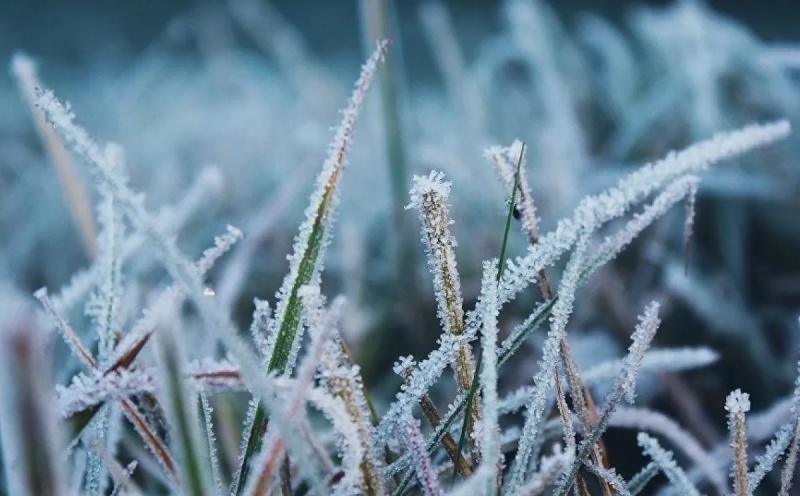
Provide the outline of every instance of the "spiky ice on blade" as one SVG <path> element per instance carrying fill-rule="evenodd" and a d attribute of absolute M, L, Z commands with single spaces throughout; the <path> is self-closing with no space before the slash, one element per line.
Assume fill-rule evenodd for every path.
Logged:
<path fill-rule="evenodd" d="M 603 433 L 607 428 L 612 417 L 624 395 L 633 388 L 633 382 L 640 367 L 645 352 L 651 343 L 660 324 L 660 320 L 657 313 L 659 306 L 657 302 L 651 302 L 646 308 L 632 336 L 631 352 L 625 358 L 622 372 L 615 378 L 614 386 L 611 392 L 607 394 L 602 411 L 589 432 L 584 432 L 584 438 L 579 447 L 576 458 L 571 467 L 560 480 L 555 494 L 559 496 L 565 496 L 569 491 L 581 467 L 586 461 Z"/>
<path fill-rule="evenodd" d="M 550 321 L 550 330 L 543 346 L 542 357 L 538 370 L 534 377 L 534 388 L 529 398 L 517 456 L 512 466 L 508 484 L 512 493 L 521 487 L 528 471 L 528 467 L 538 433 L 548 395 L 554 384 L 555 370 L 560 356 L 559 343 L 566 338 L 566 326 L 572 311 L 581 269 L 584 263 L 587 248 L 589 232 L 584 230 L 577 244 L 575 251 L 568 264 L 558 291 L 558 299 L 554 306 Z"/>
<path fill-rule="evenodd" d="M 271 407 L 274 401 L 274 377 L 267 376 L 249 347 L 239 336 L 239 331 L 229 318 L 212 299 L 206 296 L 202 279 L 194 264 L 186 258 L 176 246 L 174 238 L 165 235 L 157 219 L 145 209 L 143 197 L 130 189 L 125 176 L 111 169 L 101 148 L 93 142 L 86 131 L 74 122 L 74 116 L 69 108 L 56 99 L 50 91 L 41 91 L 38 96 L 37 104 L 45 113 L 49 121 L 64 140 L 90 167 L 90 171 L 110 190 L 135 229 L 149 241 L 154 251 L 178 286 L 194 305 L 206 327 L 214 332 L 235 359 L 240 369 L 242 377 L 252 393 L 258 396 L 262 402 Z M 123 401 L 123 409 L 143 438 L 149 439 L 148 446 L 152 448 L 169 473 L 174 473 L 174 464 L 168 454 L 132 405 Z M 296 439 L 290 423 L 276 408 L 271 420 L 285 432 L 290 450 L 301 458 L 310 457 L 308 446 Z M 310 481 L 315 482 L 319 480 L 312 471 L 306 474 Z"/>
<path fill-rule="evenodd" d="M 385 53 L 388 43 L 382 40 L 364 66 L 346 107 L 324 163 L 316 181 L 316 185 L 294 243 L 293 252 L 289 257 L 289 271 L 276 295 L 277 301 L 275 312 L 275 331 L 268 334 L 266 345 L 267 368 L 282 375 L 292 371 L 302 338 L 300 288 L 307 285 L 318 286 L 326 247 L 332 235 L 331 225 L 338 201 L 338 187 L 352 142 L 352 136 L 356 120 L 379 64 Z M 253 423 L 245 433 L 245 453 L 235 474 L 233 492 L 240 495 L 243 482 L 247 480 L 250 460 L 259 449 L 261 436 L 267 424 L 266 411 L 259 404 L 252 413 Z"/>
<path fill-rule="evenodd" d="M 668 183 L 683 176 L 701 172 L 710 165 L 787 137 L 791 127 L 788 121 L 782 120 L 762 125 L 755 124 L 727 133 L 719 133 L 710 139 L 696 143 L 678 152 L 671 152 L 663 159 L 647 164 L 619 181 L 615 186 L 599 194 L 584 198 L 579 204 L 572 219 L 561 219 L 553 231 L 540 236 L 539 243 L 528 248 L 528 253 L 508 263 L 500 290 L 500 303 L 505 303 L 513 299 L 515 295 L 537 279 L 540 270 L 552 264 L 574 245 L 579 235 L 579 229 L 583 222 L 590 219 L 598 226 L 626 213 L 632 206 Z"/>
<path fill-rule="evenodd" d="M 455 251 L 456 241 L 449 228 L 453 222 L 449 216 L 451 183 L 444 180 L 444 173 L 433 171 L 427 176 L 414 176 L 413 186 L 410 191 L 411 203 L 405 207 L 418 209 L 422 230 L 422 240 L 426 247 L 429 269 L 433 278 L 434 291 L 438 305 L 438 314 L 444 333 L 460 337 L 464 332 L 464 321 L 463 300 L 460 284 L 460 277 L 457 269 Z M 470 345 L 464 344 L 459 348 L 454 365 L 457 383 L 460 391 L 470 391 L 475 367 Z M 469 418 L 465 424 L 466 434 L 471 451 L 476 459 L 479 455 L 472 434 L 480 416 L 476 398 L 472 402 Z"/>
<path fill-rule="evenodd" d="M 414 208 L 418 210 L 422 228 L 422 239 L 428 253 L 428 265 L 433 278 L 435 295 L 438 303 L 438 314 L 444 331 L 449 334 L 460 335 L 463 331 L 463 302 L 454 249 L 458 245 L 448 226 L 454 222 L 450 219 L 449 210 L 451 182 L 444 180 L 444 173 L 433 171 L 427 176 L 415 176 L 410 195 L 411 202 L 406 208 Z"/>
<path fill-rule="evenodd" d="M 737 496 L 748 496 L 752 493 L 749 485 L 747 463 L 747 441 L 745 421 L 747 412 L 752 408 L 748 394 L 736 389 L 729 394 L 726 399 L 725 409 L 728 413 L 728 429 L 731 435 L 731 447 L 734 453 L 734 462 L 730 472 L 733 480 L 734 492 Z"/>
<path fill-rule="evenodd" d="M 637 437 L 638 444 L 642 449 L 645 455 L 649 456 L 658 467 L 667 477 L 671 484 L 685 496 L 700 496 L 699 492 L 687 475 L 676 463 L 672 452 L 662 448 L 659 442 L 654 438 L 645 433 L 639 433 Z"/>
<path fill-rule="evenodd" d="M 476 433 L 480 434 L 480 445 L 482 452 L 482 462 L 487 468 L 488 485 L 486 489 L 488 494 L 496 493 L 497 470 L 501 466 L 500 431 L 498 420 L 499 415 L 497 356 L 498 319 L 499 309 L 497 303 L 497 282 L 498 260 L 484 261 L 481 293 L 486 300 L 485 312 L 483 316 L 482 349 L 483 357 L 480 373 L 480 382 L 482 389 L 482 412 L 480 426 Z"/>
<path fill-rule="evenodd" d="M 292 254 L 289 258 L 289 271 L 276 295 L 277 302 L 275 316 L 278 326 L 277 333 L 271 343 L 271 353 L 270 368 L 279 370 L 283 373 L 293 368 L 301 338 L 299 288 L 305 285 L 316 285 L 323 266 L 324 252 L 332 234 L 332 223 L 338 202 L 340 181 L 352 143 L 352 137 L 357 117 L 373 79 L 379 63 L 383 58 L 389 42 L 382 41 L 365 64 L 349 100 L 316 182 L 315 188 L 305 212 L 305 218 L 296 235 Z"/>

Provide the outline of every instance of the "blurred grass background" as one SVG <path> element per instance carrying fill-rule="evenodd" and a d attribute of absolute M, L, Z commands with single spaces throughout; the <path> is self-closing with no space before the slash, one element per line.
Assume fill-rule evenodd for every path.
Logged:
<path fill-rule="evenodd" d="M 132 2 L 112 2 L 101 0 L 1 0 L 0 5 L 0 53 L 5 61 L 14 50 L 22 48 L 66 69 L 78 70 L 84 65 L 105 64 L 123 66 L 149 46 L 173 20 L 204 4 L 212 8 L 220 8 L 221 3 L 214 0 L 144 0 Z M 357 66 L 362 60 L 358 19 L 358 2 L 354 0 L 276 0 L 271 3 L 304 35 L 312 52 L 324 59 L 342 60 L 351 66 Z M 800 2 L 793 0 L 714 0 L 707 3 L 710 7 L 743 23 L 765 40 L 800 40 Z M 490 34 L 500 29 L 499 12 L 502 0 L 448 0 L 443 2 L 451 12 L 461 40 L 468 53 Z M 424 0 L 402 0 L 396 6 L 405 45 L 404 61 L 411 79 L 434 77 L 435 70 L 417 21 L 417 10 Z M 554 7 L 568 24 L 575 15 L 588 11 L 598 13 L 611 20 L 620 21 L 629 7 L 636 5 L 664 6 L 672 3 L 665 0 L 652 1 L 606 0 L 564 0 L 552 3 Z"/>

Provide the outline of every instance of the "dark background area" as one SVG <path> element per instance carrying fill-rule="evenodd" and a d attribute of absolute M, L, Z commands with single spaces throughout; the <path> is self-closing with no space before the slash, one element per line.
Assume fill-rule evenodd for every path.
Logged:
<path fill-rule="evenodd" d="M 53 64 L 63 65 L 75 70 L 100 64 L 110 68 L 123 66 L 162 34 L 171 21 L 185 15 L 202 3 L 223 8 L 225 3 L 212 0 L 140 0 L 136 1 L 82 0 L 0 0 L 0 55 L 4 61 L 16 50 L 23 50 Z M 272 4 L 304 35 L 312 51 L 322 58 L 346 59 L 350 63 L 358 63 L 361 57 L 359 51 L 358 4 L 357 0 L 273 0 Z M 762 39 L 800 40 L 800 0 L 718 0 L 708 2 L 716 10 L 742 21 Z M 501 0 L 444 0 L 454 18 L 462 42 L 468 50 L 497 29 Z M 403 0 L 395 2 L 403 36 L 411 78 L 425 76 L 427 50 L 415 50 L 423 45 L 417 19 L 418 6 L 425 0 Z M 588 11 L 621 22 L 629 8 L 638 5 L 667 5 L 668 1 L 564 0 L 552 3 L 569 27 L 576 14 Z M 420 63 L 422 74 L 413 69 Z M 423 61 L 414 60 L 418 51 Z"/>

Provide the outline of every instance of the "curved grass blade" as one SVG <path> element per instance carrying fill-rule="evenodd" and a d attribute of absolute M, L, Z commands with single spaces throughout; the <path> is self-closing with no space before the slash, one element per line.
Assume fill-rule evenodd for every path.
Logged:
<path fill-rule="evenodd" d="M 644 490 L 645 486 L 659 473 L 658 465 L 652 462 L 648 464 L 628 482 L 627 487 L 632 496 L 635 496 Z"/>

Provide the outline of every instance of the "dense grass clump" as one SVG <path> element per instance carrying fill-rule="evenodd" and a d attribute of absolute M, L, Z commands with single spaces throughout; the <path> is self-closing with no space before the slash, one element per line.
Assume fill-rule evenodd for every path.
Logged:
<path fill-rule="evenodd" d="M 262 173 L 282 190 L 254 214 L 229 206 L 220 210 L 245 221 L 245 229 L 228 225 L 195 260 L 176 236 L 216 189 L 247 198 L 250 185 L 231 186 L 217 169 L 206 169 L 193 184 L 180 184 L 176 206 L 154 213 L 122 145 L 95 140 L 68 106 L 40 83 L 28 56 L 15 55 L 11 67 L 62 189 L 87 264 L 56 292 L 49 283 L 33 291 L 23 281 L 36 271 L 10 247 L 0 269 L 10 276 L 0 281 L 0 432 L 3 486 L 8 494 L 284 494 L 556 494 L 758 494 L 791 493 L 800 443 L 800 377 L 788 395 L 798 353 L 777 357 L 775 341 L 799 330 L 777 305 L 768 320 L 753 295 L 746 301 L 727 296 L 711 276 L 715 256 L 729 264 L 730 278 L 757 281 L 747 265 L 754 256 L 735 235 L 747 219 L 773 235 L 758 213 L 724 212 L 726 202 L 768 196 L 774 212 L 786 206 L 767 173 L 724 172 L 724 162 L 751 160 L 792 165 L 792 125 L 798 109 L 787 89 L 800 85 L 773 64 L 791 64 L 740 28 L 690 0 L 661 11 L 637 10 L 630 20 L 655 69 L 638 68 L 621 34 L 599 18 L 585 16 L 575 37 L 560 29 L 546 3 L 511 0 L 504 5 L 508 32 L 494 40 L 471 69 L 463 59 L 447 11 L 438 3 L 425 4 L 421 19 L 453 104 L 452 142 L 432 148 L 429 137 L 403 133 L 395 45 L 382 39 L 372 46 L 308 195 L 297 193 L 312 182 L 304 171 L 292 179 L 275 170 Z M 257 38 L 271 50 L 309 106 L 320 105 L 321 82 L 336 79 L 313 64 L 285 20 L 256 1 L 232 1 L 229 13 L 252 35 L 254 15 L 271 21 L 276 37 Z M 405 210 L 398 199 L 347 205 L 347 177 L 365 158 L 389 163 L 395 198 L 411 183 Z M 288 270 L 272 302 L 261 297 L 269 282 L 258 259 L 283 267 L 269 249 L 287 248 Z M 366 38 L 389 35 L 388 2 L 363 5 Z M 493 123 L 502 105 L 518 106 L 517 84 L 529 91 L 536 117 Z M 363 117 L 386 131 L 360 155 L 356 121 Z M 730 388 L 731 377 L 715 372 L 731 355 L 747 372 L 741 387 Z M 409 176 L 405 171 L 444 154 L 459 165 Z M 491 145 L 508 131 L 535 123 L 533 139 Z M 375 80 L 382 92 L 379 113 L 361 115 Z M 756 332 L 777 322 L 793 329 L 771 340 Z M 298 199 L 306 205 L 299 229 L 287 227 Z M 495 194 L 480 179 L 492 167 L 499 178 Z M 748 93 L 756 80 L 774 92 L 770 98 Z M 363 209 L 384 223 L 354 224 Z M 414 215 L 416 210 L 422 246 L 408 234 Z M 643 158 L 645 165 L 623 168 L 608 165 Z M 50 329 L 56 330 L 64 343 L 47 345 Z M 687 340 L 686 322 L 702 329 Z M 44 265 L 32 280 L 53 277 Z M 27 183 L 14 177 L 15 196 Z M 586 74 L 585 87 L 569 78 Z M 361 241 L 346 244 L 354 228 Z"/>

